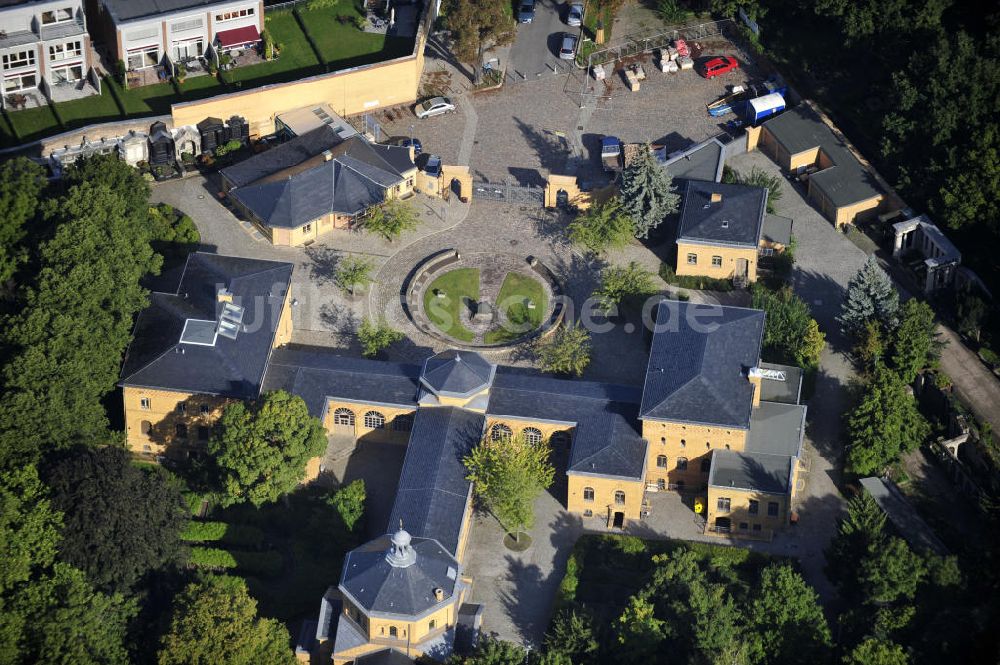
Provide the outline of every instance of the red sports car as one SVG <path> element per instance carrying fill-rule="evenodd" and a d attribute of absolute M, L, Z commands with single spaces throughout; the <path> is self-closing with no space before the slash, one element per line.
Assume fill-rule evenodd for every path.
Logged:
<path fill-rule="evenodd" d="M 707 61 L 703 67 L 702 74 L 707 80 L 722 75 L 739 68 L 739 63 L 735 58 L 727 56 L 720 56 Z"/>

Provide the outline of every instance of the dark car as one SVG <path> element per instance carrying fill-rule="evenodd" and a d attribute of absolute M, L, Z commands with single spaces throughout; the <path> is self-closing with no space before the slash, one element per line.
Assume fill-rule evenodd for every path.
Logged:
<path fill-rule="evenodd" d="M 518 21 L 521 23 L 531 23 L 534 17 L 535 11 L 535 0 L 522 0 L 519 5 L 518 12 Z"/>
<path fill-rule="evenodd" d="M 422 150 L 422 144 L 419 139 L 402 136 L 397 136 L 389 139 L 386 144 L 395 146 L 408 147 L 412 146 L 414 149 L 414 155 L 415 157 L 421 154 Z"/>

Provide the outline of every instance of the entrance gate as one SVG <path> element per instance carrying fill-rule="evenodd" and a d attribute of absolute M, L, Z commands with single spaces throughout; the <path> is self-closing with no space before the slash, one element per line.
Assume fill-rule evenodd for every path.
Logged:
<path fill-rule="evenodd" d="M 501 182 L 473 181 L 472 192 L 473 198 L 516 204 L 531 203 L 542 205 L 544 200 L 544 188 L 525 185 L 518 185 L 507 181 Z"/>

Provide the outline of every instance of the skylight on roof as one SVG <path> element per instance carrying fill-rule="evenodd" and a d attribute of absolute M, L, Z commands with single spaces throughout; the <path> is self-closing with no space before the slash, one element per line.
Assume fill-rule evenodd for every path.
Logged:
<path fill-rule="evenodd" d="M 239 331 L 239 325 L 230 321 L 224 319 L 219 321 L 217 330 L 218 334 L 230 339 L 235 340 Z"/>
<path fill-rule="evenodd" d="M 180 338 L 180 343 L 207 346 L 214 346 L 216 339 L 216 322 L 208 320 L 186 319 Z"/>

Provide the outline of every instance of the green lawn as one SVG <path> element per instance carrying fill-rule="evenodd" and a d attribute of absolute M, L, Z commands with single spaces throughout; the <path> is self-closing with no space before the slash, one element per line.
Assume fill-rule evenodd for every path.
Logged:
<path fill-rule="evenodd" d="M 280 48 L 280 56 L 275 60 L 225 71 L 225 79 L 231 83 L 257 85 L 297 79 L 320 72 L 320 64 L 292 12 L 281 11 L 267 14 L 265 18 L 266 24 L 265 29 Z"/>
<path fill-rule="evenodd" d="M 506 276 L 500 290 L 497 305 L 498 309 L 505 314 L 507 320 L 515 326 L 514 330 L 499 329 L 488 332 L 485 336 L 485 342 L 489 344 L 507 341 L 518 337 L 540 326 L 547 307 L 547 296 L 541 284 L 537 279 L 515 272 L 510 272 Z M 536 306 L 531 310 L 527 306 L 528 301 Z"/>
<path fill-rule="evenodd" d="M 409 38 L 389 37 L 360 30 L 353 23 L 354 18 L 364 16 L 355 4 L 346 0 L 332 7 L 316 9 L 298 9 L 301 21 L 319 52 L 323 61 L 333 69 L 359 65 L 408 54 L 412 52 L 413 40 Z M 343 23 L 337 20 L 337 16 L 349 16 L 353 22 Z"/>
<path fill-rule="evenodd" d="M 434 325 L 443 332 L 458 340 L 465 342 L 472 342 L 475 335 L 460 323 L 459 312 L 465 298 L 478 301 L 480 273 L 476 268 L 460 268 L 448 272 L 435 279 L 424 292 L 424 310 L 428 319 Z M 438 291 L 444 292 L 445 297 L 439 298 L 434 294 Z"/>
<path fill-rule="evenodd" d="M 9 118 L 22 142 L 34 139 L 47 134 L 57 133 L 60 128 L 57 120 L 52 111 L 48 106 L 9 112 Z"/>
<path fill-rule="evenodd" d="M 106 122 L 121 119 L 121 112 L 110 91 L 106 90 L 102 94 L 57 104 L 58 113 L 67 127 L 77 127 L 93 123 Z"/>

